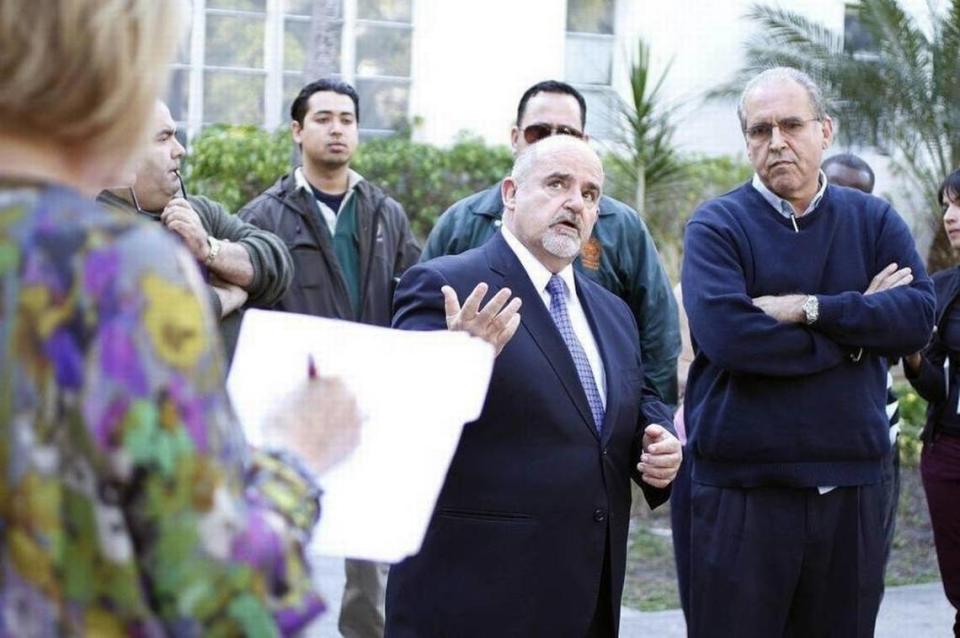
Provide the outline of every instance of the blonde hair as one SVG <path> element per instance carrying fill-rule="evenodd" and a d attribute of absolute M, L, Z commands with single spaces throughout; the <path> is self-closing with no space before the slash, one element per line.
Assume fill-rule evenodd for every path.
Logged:
<path fill-rule="evenodd" d="M 80 152 L 93 157 L 127 158 L 141 144 L 155 102 L 167 79 L 167 67 L 177 43 L 181 0 L 1 0 L 0 5 L 0 130 L 15 135 L 49 140 L 64 146 L 66 152 Z"/>

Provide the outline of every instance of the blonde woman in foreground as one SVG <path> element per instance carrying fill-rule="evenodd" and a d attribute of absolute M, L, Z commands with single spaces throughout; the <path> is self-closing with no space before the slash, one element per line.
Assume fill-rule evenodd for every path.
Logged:
<path fill-rule="evenodd" d="M 4 0 L 0 5 L 0 560 L 0 635 L 48 636 L 275 635 L 296 632 L 324 608 L 311 588 L 302 550 L 320 510 L 311 474 L 324 469 L 350 447 L 356 428 L 355 406 L 335 381 L 308 384 L 291 400 L 328 417 L 323 421 L 289 423 L 286 434 L 312 452 L 304 464 L 285 464 L 280 455 L 249 452 L 225 395 L 221 349 L 193 259 L 161 230 L 101 210 L 89 198 L 116 182 L 143 138 L 177 35 L 178 2 L 150 0 Z"/>

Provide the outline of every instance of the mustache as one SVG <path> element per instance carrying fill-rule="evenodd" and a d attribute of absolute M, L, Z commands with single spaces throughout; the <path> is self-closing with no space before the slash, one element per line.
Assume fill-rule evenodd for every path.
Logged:
<path fill-rule="evenodd" d="M 562 223 L 572 223 L 578 230 L 582 230 L 582 219 L 577 215 L 573 213 L 565 211 L 561 211 L 552 218 L 550 222 L 551 226 Z"/>

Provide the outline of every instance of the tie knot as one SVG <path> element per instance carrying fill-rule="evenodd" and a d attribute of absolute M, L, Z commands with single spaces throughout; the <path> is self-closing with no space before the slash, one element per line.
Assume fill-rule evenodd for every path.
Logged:
<path fill-rule="evenodd" d="M 553 275 L 548 282 L 546 289 L 553 299 L 558 296 L 561 298 L 565 298 L 565 288 L 563 280 L 558 275 Z"/>

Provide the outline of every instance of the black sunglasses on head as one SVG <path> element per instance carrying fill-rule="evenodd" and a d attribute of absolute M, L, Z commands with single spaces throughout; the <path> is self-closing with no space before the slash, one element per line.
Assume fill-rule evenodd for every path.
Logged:
<path fill-rule="evenodd" d="M 585 135 L 580 131 L 564 125 L 560 125 L 552 126 L 548 124 L 541 123 L 537 123 L 528 126 L 523 129 L 523 137 L 528 144 L 533 144 L 545 138 L 556 134 L 563 135 L 568 135 L 582 140 Z"/>

